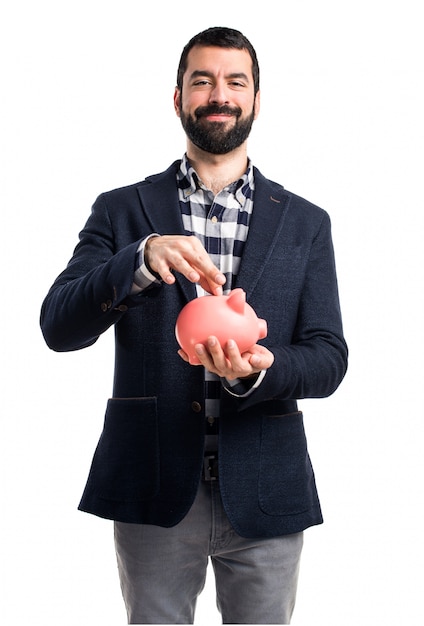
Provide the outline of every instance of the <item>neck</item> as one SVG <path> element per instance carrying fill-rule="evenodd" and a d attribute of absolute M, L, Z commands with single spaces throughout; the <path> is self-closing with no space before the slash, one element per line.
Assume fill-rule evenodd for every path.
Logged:
<path fill-rule="evenodd" d="M 187 155 L 193 167 L 205 186 L 209 188 L 215 195 L 228 185 L 241 177 L 246 170 L 247 164 L 247 149 L 245 144 L 227 154 L 219 155 L 208 153 L 198 148 L 190 142 L 187 147 Z"/>

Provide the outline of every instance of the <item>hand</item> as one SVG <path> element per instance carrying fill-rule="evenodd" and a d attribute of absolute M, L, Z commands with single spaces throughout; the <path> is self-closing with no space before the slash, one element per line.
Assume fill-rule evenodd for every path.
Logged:
<path fill-rule="evenodd" d="M 241 354 L 235 341 L 229 339 L 224 350 L 220 345 L 216 337 L 212 336 L 208 338 L 206 345 L 198 343 L 195 347 L 196 354 L 201 364 L 209 371 L 219 376 L 228 380 L 249 377 L 271 367 L 274 361 L 274 355 L 266 348 L 258 344 L 254 345 L 247 351 Z M 188 357 L 183 350 L 179 350 L 179 354 L 184 360 L 188 362 Z"/>
<path fill-rule="evenodd" d="M 177 271 L 183 275 L 190 281 L 194 283 L 199 283 L 204 290 L 214 295 L 222 295 L 222 286 L 227 279 L 212 262 L 208 254 L 199 239 L 194 236 L 172 235 L 150 237 L 146 244 L 144 252 L 147 263 L 154 272 L 158 273 L 167 284 L 173 284 L 176 280 L 171 270 Z"/>

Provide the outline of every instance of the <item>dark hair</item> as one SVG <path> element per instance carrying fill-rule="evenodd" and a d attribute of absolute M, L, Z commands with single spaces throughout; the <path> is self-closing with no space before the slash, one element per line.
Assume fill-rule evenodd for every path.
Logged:
<path fill-rule="evenodd" d="M 177 77 L 177 87 L 182 91 L 183 76 L 187 68 L 187 58 L 190 51 L 194 46 L 213 46 L 225 48 L 232 48 L 249 51 L 252 61 L 252 71 L 254 82 L 254 90 L 255 96 L 259 89 L 259 66 L 255 50 L 249 40 L 240 32 L 236 30 L 224 27 L 212 27 L 194 36 L 186 45 L 183 50 L 178 68 Z"/>

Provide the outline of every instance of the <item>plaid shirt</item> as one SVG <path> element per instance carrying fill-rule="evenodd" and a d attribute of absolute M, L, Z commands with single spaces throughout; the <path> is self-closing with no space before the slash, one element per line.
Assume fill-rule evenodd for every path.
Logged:
<path fill-rule="evenodd" d="M 237 275 L 245 242 L 247 238 L 250 219 L 253 209 L 254 178 L 252 165 L 249 160 L 247 169 L 243 176 L 223 189 L 215 196 L 213 192 L 206 188 L 191 165 L 185 154 L 177 174 L 177 185 L 183 224 L 186 234 L 198 237 L 214 263 L 226 277 L 224 288 L 224 295 L 231 290 L 234 277 Z M 205 394 L 206 432 L 207 436 L 206 443 L 208 449 L 217 449 L 217 420 L 219 413 L 219 400 L 223 382 L 217 376 L 205 370 Z M 141 291 L 161 281 L 149 271 L 144 262 L 144 245 L 148 238 L 139 246 L 139 262 L 134 278 L 133 292 Z M 226 389 L 235 395 L 247 395 L 260 383 L 262 376 L 252 385 L 246 386 L 238 380 L 225 382 Z M 203 296 L 206 292 L 197 284 L 197 296 Z"/>
<path fill-rule="evenodd" d="M 221 190 L 216 196 L 208 189 L 203 184 L 185 156 L 182 161 L 177 176 L 177 182 L 182 219 L 186 234 L 192 234 L 198 237 L 214 263 L 226 277 L 226 282 L 224 286 L 224 294 L 228 293 L 232 287 L 233 278 L 238 272 L 244 245 L 247 238 L 249 223 L 253 208 L 253 194 L 254 188 L 253 169 L 250 162 L 244 175 L 238 180 Z M 204 295 L 200 287 L 197 295 Z"/>

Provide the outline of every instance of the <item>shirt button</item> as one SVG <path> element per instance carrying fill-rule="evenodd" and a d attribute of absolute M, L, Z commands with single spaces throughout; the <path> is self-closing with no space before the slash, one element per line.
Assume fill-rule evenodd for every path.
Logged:
<path fill-rule="evenodd" d="M 219 221 L 218 220 L 217 216 L 214 215 L 211 219 L 211 222 L 215 224 Z"/>
<path fill-rule="evenodd" d="M 191 405 L 192 410 L 197 413 L 201 412 L 202 408 L 201 404 L 199 402 L 195 401 L 193 401 Z"/>

